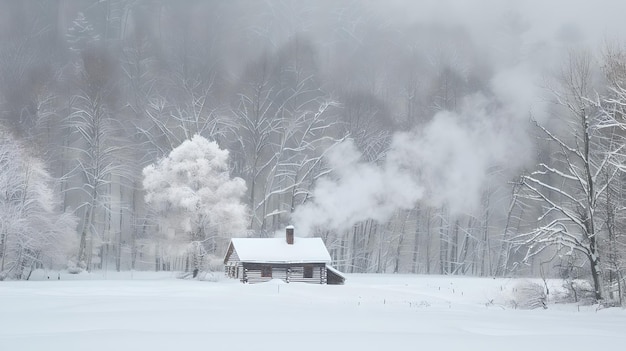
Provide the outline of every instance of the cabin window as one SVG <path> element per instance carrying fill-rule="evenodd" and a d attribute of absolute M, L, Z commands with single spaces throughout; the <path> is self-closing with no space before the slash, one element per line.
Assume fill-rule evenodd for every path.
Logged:
<path fill-rule="evenodd" d="M 272 267 L 270 266 L 262 266 L 261 269 L 261 277 L 272 277 Z"/>
<path fill-rule="evenodd" d="M 304 278 L 313 278 L 313 266 L 304 266 L 304 270 L 303 275 Z"/>

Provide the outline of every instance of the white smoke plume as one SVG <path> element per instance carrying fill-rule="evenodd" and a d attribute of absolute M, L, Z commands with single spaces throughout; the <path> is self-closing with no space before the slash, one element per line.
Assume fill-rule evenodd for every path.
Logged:
<path fill-rule="evenodd" d="M 422 128 L 407 132 L 398 132 L 394 136 L 385 161 L 381 166 L 365 162 L 352 141 L 346 141 L 328 153 L 327 161 L 333 174 L 319 180 L 314 190 L 312 200 L 295 211 L 293 221 L 301 234 L 309 236 L 315 228 L 343 230 L 362 220 L 373 219 L 384 223 L 399 209 L 411 209 L 419 200 L 431 205 L 446 205 L 453 213 L 470 213 L 478 205 L 490 168 L 506 163 L 506 168 L 512 170 L 524 163 L 529 149 L 525 131 L 520 131 L 519 116 L 514 115 L 501 108 L 496 108 L 492 102 L 480 95 L 473 95 L 465 99 L 461 113 L 443 111 L 435 115 L 431 121 Z"/>
<path fill-rule="evenodd" d="M 419 128 L 394 135 L 385 163 L 379 166 L 366 163 L 350 141 L 330 152 L 328 162 L 334 172 L 317 183 L 310 202 L 296 209 L 292 221 L 302 235 L 310 235 L 315 228 L 343 230 L 360 221 L 371 218 L 384 223 L 397 209 L 409 209 L 418 202 L 436 206 L 445 204 L 451 212 L 475 214 L 485 186 L 507 187 L 507 180 L 512 179 L 531 161 L 535 152 L 534 143 L 529 133 L 531 117 L 542 122 L 548 118 L 546 81 L 561 69 L 565 59 L 572 49 L 585 49 L 600 53 L 604 45 L 626 36 L 626 28 L 619 19 L 626 8 L 626 2 L 615 0 L 592 2 L 558 0 L 551 2 L 532 0 L 517 2 L 448 0 L 425 2 L 392 0 L 364 2 L 375 16 L 394 19 L 392 23 L 400 28 L 420 24 L 426 30 L 440 28 L 462 28 L 474 42 L 474 52 L 489 69 L 490 83 L 488 96 L 477 94 L 466 96 L 457 112 L 443 111 L 433 116 L 429 122 Z M 419 48 L 428 47 L 427 52 L 439 50 L 440 42 L 416 43 Z M 501 173 L 498 184 L 494 183 L 491 174 L 495 170 Z"/>
<path fill-rule="evenodd" d="M 333 170 L 333 175 L 320 179 L 315 189 L 313 201 L 305 206 L 298 208 L 294 214 L 294 222 L 300 234 L 308 235 L 313 228 L 320 226 L 331 229 L 344 229 L 357 222 L 370 218 L 380 221 L 385 221 L 397 208 L 409 208 L 423 195 L 423 190 L 409 170 L 394 162 L 394 158 L 390 158 L 380 167 L 364 162 L 359 152 L 350 139 L 339 145 L 328 154 L 327 160 L 329 165 Z"/>

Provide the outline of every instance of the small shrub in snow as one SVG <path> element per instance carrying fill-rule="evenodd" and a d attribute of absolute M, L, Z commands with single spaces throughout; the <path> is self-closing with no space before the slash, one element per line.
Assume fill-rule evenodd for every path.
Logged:
<path fill-rule="evenodd" d="M 67 265 L 67 272 L 71 274 L 78 274 L 82 272 L 83 270 L 82 268 L 76 265 L 73 261 L 69 261 Z"/>
<path fill-rule="evenodd" d="M 592 286 L 588 281 L 575 279 L 577 280 L 565 280 L 562 286 L 563 289 L 555 291 L 553 295 L 553 301 L 556 303 L 577 303 L 583 305 L 590 305 L 595 303 L 594 290 Z"/>
<path fill-rule="evenodd" d="M 547 296 L 543 285 L 527 281 L 522 281 L 514 288 L 514 297 L 513 304 L 515 308 L 526 309 L 547 308 Z"/>
<path fill-rule="evenodd" d="M 181 273 L 177 273 L 176 276 L 177 279 L 192 279 L 193 277 L 193 273 L 191 272 L 179 272 Z"/>
<path fill-rule="evenodd" d="M 223 273 L 219 272 L 207 271 L 199 271 L 195 277 L 194 276 L 193 272 L 181 272 L 176 275 L 176 278 L 181 279 L 194 279 L 202 281 L 219 282 L 223 276 Z"/>
<path fill-rule="evenodd" d="M 202 281 L 217 282 L 221 280 L 223 276 L 223 273 L 219 273 L 213 272 L 209 271 L 211 272 L 200 272 L 197 277 L 198 280 Z"/>
<path fill-rule="evenodd" d="M 583 280 L 575 280 L 570 282 L 570 286 L 572 290 L 576 294 L 577 302 L 587 304 L 595 304 L 595 294 L 594 289 L 592 285 L 589 281 Z"/>

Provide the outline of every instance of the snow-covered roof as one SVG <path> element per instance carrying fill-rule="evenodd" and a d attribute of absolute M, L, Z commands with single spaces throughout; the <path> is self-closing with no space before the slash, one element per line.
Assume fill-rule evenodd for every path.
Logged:
<path fill-rule="evenodd" d="M 320 238 L 307 238 L 295 237 L 292 245 L 287 244 L 285 238 L 232 238 L 231 244 L 236 252 L 239 261 L 257 263 L 323 263 L 330 262 L 331 258 L 326 247 Z M 232 253 L 230 249 L 226 258 Z"/>

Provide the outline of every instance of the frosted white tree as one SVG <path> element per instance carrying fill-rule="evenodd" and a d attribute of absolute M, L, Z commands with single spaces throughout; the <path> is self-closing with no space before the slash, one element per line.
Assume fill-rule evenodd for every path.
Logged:
<path fill-rule="evenodd" d="M 35 267 L 48 267 L 65 263 L 74 237 L 77 222 L 74 215 L 60 212 L 60 202 L 52 188 L 53 180 L 40 160 L 28 155 L 12 137 L 0 130 L 0 280 L 6 277 L 18 279 L 27 278 Z"/>
<path fill-rule="evenodd" d="M 144 178 L 143 185 L 146 192 L 145 202 L 161 215 L 160 231 L 168 237 L 172 248 L 184 249 L 195 273 L 204 268 L 207 256 L 216 252 L 219 247 L 225 246 L 225 240 L 219 240 L 240 234 L 245 231 L 247 219 L 247 209 L 240 199 L 245 195 L 246 189 L 245 182 L 240 178 L 230 178 L 228 162 L 229 156 L 228 151 L 220 149 L 216 142 L 212 142 L 201 136 L 197 135 L 183 143 L 157 162 L 143 169 Z"/>

